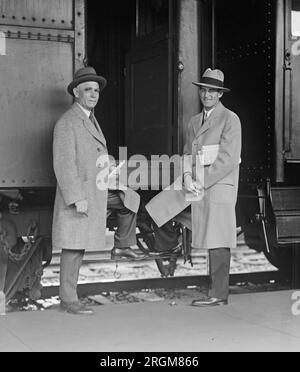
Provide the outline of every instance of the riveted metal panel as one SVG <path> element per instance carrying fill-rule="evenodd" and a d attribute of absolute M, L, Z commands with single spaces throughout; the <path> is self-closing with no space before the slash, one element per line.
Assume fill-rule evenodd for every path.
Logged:
<path fill-rule="evenodd" d="M 1 111 L 0 124 L 0 188 L 19 187 L 51 187 L 56 183 L 52 167 L 52 137 L 54 124 L 58 118 L 72 103 L 72 99 L 65 90 L 72 79 L 74 70 L 82 67 L 85 56 L 85 0 L 0 0 L 0 107 Z"/>
<path fill-rule="evenodd" d="M 38 27 L 66 29 L 74 29 L 73 16 L 73 0 L 0 0 L 0 20 L 1 24 L 12 25 L 21 25 L 25 26 Z"/>
<path fill-rule="evenodd" d="M 75 36 L 74 59 L 74 65 L 76 70 L 80 68 L 84 65 L 87 60 L 85 49 L 85 45 L 86 37 L 85 33 L 86 13 L 85 4 L 84 0 L 74 0 L 74 14 Z"/>
<path fill-rule="evenodd" d="M 6 38 L 6 55 L 0 55 L 0 108 L 1 112 L 0 121 L 1 134 L 0 139 L 0 187 L 40 187 L 56 185 L 52 167 L 52 134 L 55 121 L 71 103 L 71 99 L 66 92 L 66 87 L 72 79 L 73 71 L 73 43 L 40 40 Z"/>
<path fill-rule="evenodd" d="M 256 0 L 245 2 L 237 0 L 216 0 L 215 16 L 216 20 L 215 28 L 216 56 L 215 67 L 221 69 L 225 75 L 225 86 L 231 89 L 230 93 L 223 94 L 222 101 L 228 108 L 237 113 L 241 121 L 242 129 L 242 161 L 240 169 L 240 182 L 245 183 L 256 183 L 261 182 L 269 178 L 273 180 L 275 175 L 274 166 L 275 150 L 274 152 L 275 134 L 274 124 L 275 118 L 275 98 L 276 42 L 275 38 L 276 14 L 275 2 L 267 0 Z M 245 20 L 242 14 L 247 14 L 247 27 L 245 27 Z"/>

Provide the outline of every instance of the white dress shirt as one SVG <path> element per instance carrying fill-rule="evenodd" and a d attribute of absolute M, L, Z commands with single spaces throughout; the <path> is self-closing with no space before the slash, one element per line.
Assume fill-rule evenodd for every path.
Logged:
<path fill-rule="evenodd" d="M 91 112 L 91 111 L 86 109 L 81 105 L 77 102 L 78 105 L 82 111 L 86 114 L 89 119 Z"/>

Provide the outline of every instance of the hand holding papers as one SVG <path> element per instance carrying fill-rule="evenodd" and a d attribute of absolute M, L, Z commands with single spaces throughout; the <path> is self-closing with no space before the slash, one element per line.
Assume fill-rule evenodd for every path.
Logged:
<path fill-rule="evenodd" d="M 125 161 L 121 161 L 118 166 L 112 168 L 111 172 L 108 175 L 108 179 L 109 189 L 114 190 L 118 189 L 119 188 L 118 175 L 119 177 L 121 167 L 125 164 Z"/>
<path fill-rule="evenodd" d="M 184 178 L 184 183 L 186 191 L 186 201 L 191 202 L 198 201 L 202 200 L 202 199 L 204 195 L 204 191 L 202 185 L 196 181 L 193 180 L 191 174 L 187 174 Z"/>
<path fill-rule="evenodd" d="M 121 161 L 118 166 L 114 167 L 113 168 L 111 172 L 109 173 L 108 177 L 109 179 L 114 176 L 118 174 L 119 174 L 119 172 L 121 168 L 125 163 L 125 159 L 124 161 Z"/>
<path fill-rule="evenodd" d="M 186 192 L 186 201 L 191 202 L 201 201 L 203 199 L 204 193 L 204 189 L 200 190 L 196 190 L 195 192 Z"/>

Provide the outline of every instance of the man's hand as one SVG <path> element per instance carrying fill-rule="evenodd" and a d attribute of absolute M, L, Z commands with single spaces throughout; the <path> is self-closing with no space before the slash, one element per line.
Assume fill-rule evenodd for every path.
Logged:
<path fill-rule="evenodd" d="M 118 189 L 119 179 L 119 174 L 115 166 L 110 172 L 108 179 L 108 189 L 111 190 L 116 190 Z"/>
<path fill-rule="evenodd" d="M 87 216 L 88 216 L 88 201 L 86 200 L 80 200 L 75 203 L 77 213 L 84 214 Z"/>
<path fill-rule="evenodd" d="M 187 191 L 196 194 L 200 193 L 203 189 L 203 187 L 201 187 L 192 179 L 192 175 L 190 173 L 186 173 L 184 176 L 184 186 Z"/>
<path fill-rule="evenodd" d="M 122 167 L 125 163 L 125 161 L 121 161 L 117 167 L 115 164 L 111 164 L 110 167 L 110 172 L 108 178 L 108 188 L 111 190 L 118 190 L 120 187 L 120 171 Z"/>

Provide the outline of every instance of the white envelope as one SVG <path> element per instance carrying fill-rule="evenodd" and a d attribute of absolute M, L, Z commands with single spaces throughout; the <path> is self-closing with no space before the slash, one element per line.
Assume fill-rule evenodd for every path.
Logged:
<path fill-rule="evenodd" d="M 210 165 L 214 163 L 218 155 L 219 149 L 219 144 L 215 144 L 217 145 L 204 145 L 198 153 L 200 161 L 200 164 L 204 166 L 206 165 Z"/>
<path fill-rule="evenodd" d="M 204 166 L 213 164 L 217 158 L 219 150 L 220 145 L 204 145 L 198 153 L 200 161 L 200 165 Z M 240 157 L 239 162 L 240 165 L 242 161 Z"/>

